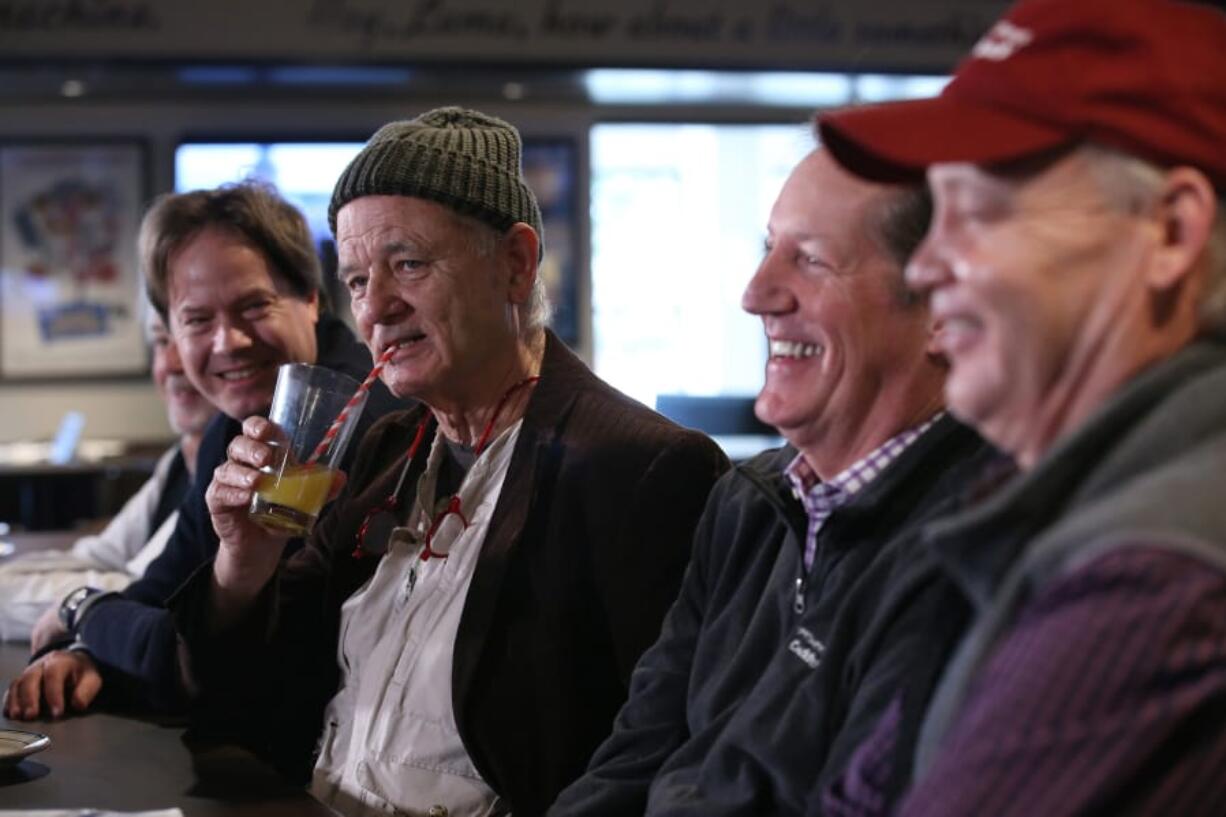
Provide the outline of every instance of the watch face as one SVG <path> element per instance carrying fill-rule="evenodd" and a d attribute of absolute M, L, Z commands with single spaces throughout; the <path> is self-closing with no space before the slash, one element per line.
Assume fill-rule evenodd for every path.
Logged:
<path fill-rule="evenodd" d="M 76 611 L 87 596 L 91 593 L 92 589 L 87 586 L 82 586 L 72 591 L 66 596 L 61 604 L 59 611 L 59 618 L 62 625 L 68 629 L 72 629 L 74 616 Z"/>

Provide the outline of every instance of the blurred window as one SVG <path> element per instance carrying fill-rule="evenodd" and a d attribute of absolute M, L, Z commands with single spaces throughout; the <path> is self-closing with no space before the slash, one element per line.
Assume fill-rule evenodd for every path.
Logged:
<path fill-rule="evenodd" d="M 754 395 L 761 388 L 766 345 L 759 320 L 740 310 L 741 293 L 760 260 L 769 210 L 790 170 L 814 145 L 809 123 L 789 125 L 666 124 L 599 124 L 591 133 L 592 315 L 595 367 L 600 375 L 641 402 L 654 406 L 658 395 Z"/>
<path fill-rule="evenodd" d="M 361 148 L 363 142 L 319 143 L 200 143 L 189 142 L 180 145 L 176 152 L 176 190 L 180 192 L 207 188 L 255 177 L 274 185 L 283 196 L 304 212 L 317 243 L 331 238 L 327 220 L 327 209 L 333 186 L 346 165 Z"/>

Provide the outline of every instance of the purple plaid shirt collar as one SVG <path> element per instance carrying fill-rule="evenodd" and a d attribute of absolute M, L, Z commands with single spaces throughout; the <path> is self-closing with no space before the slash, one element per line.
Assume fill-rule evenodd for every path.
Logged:
<path fill-rule="evenodd" d="M 899 433 L 827 481 L 822 481 L 803 457 L 798 454 L 785 469 L 784 473 L 792 485 L 793 494 L 804 506 L 808 519 L 808 525 L 804 553 L 805 571 L 811 568 L 816 552 L 816 537 L 822 526 L 834 510 L 848 502 L 879 475 L 942 416 L 944 412 L 940 412 L 924 422 Z"/>

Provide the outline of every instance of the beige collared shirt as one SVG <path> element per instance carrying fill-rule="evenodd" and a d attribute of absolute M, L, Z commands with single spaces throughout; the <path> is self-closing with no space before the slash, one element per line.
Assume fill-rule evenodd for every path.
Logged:
<path fill-rule="evenodd" d="M 387 551 L 371 579 L 342 606 L 339 652 L 343 685 L 328 706 L 320 751 L 311 788 L 316 797 L 346 815 L 427 815 L 432 807 L 444 807 L 449 815 L 486 815 L 494 811 L 496 796 L 475 769 L 458 734 L 451 697 L 453 648 L 466 596 L 522 423 L 516 423 L 495 439 L 470 468 L 458 491 L 467 528 L 456 514 L 446 516 L 431 541 L 433 551 L 448 554 L 447 559 L 420 560 L 425 535 L 440 503 L 421 500 L 433 496 L 445 443 L 437 434 L 406 525 L 394 530 Z"/>

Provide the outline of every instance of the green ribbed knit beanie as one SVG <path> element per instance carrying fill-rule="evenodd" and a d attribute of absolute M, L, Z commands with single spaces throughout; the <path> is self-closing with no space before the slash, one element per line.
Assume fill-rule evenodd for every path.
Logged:
<path fill-rule="evenodd" d="M 520 136 L 515 126 L 495 117 L 459 107 L 442 107 L 409 120 L 390 123 L 379 129 L 342 173 L 335 186 L 328 211 L 329 225 L 335 235 L 337 212 L 350 200 L 369 195 L 402 195 L 432 200 L 474 217 L 501 232 L 517 222 L 527 223 L 539 234 L 543 254 L 544 239 L 539 206 L 522 173 Z"/>

